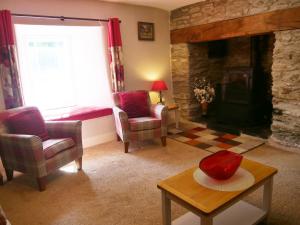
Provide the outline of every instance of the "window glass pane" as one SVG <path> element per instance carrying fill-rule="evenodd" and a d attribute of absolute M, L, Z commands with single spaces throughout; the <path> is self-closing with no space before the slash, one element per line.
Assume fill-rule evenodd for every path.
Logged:
<path fill-rule="evenodd" d="M 51 109 L 81 105 L 92 105 L 110 107 L 112 103 L 108 78 L 107 71 L 105 30 L 101 27 L 56 26 L 16 25 L 16 33 L 20 67 L 20 71 L 25 102 L 26 105 L 35 105 L 42 109 Z"/>
<path fill-rule="evenodd" d="M 25 60 L 27 65 L 23 71 L 22 69 L 22 79 L 25 101 L 27 105 L 37 105 L 43 109 L 48 109 L 72 106 L 77 104 L 76 103 L 74 95 L 73 81 L 71 77 L 71 65 L 69 56 L 71 51 L 68 39 L 67 37 L 33 36 L 27 36 L 24 41 L 26 48 L 24 52 L 26 56 Z"/>

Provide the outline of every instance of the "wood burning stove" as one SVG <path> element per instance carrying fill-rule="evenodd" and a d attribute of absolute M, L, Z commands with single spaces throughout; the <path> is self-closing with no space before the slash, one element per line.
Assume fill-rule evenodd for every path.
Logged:
<path fill-rule="evenodd" d="M 254 122 L 255 101 L 253 98 L 253 69 L 249 67 L 237 67 L 233 68 L 228 68 L 224 70 L 223 79 L 221 85 L 221 93 L 220 101 L 217 113 L 217 118 L 218 122 L 226 123 L 245 124 L 250 124 Z"/>

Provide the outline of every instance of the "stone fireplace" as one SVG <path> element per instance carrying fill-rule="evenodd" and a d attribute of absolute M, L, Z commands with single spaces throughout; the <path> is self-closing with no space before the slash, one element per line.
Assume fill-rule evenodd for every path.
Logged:
<path fill-rule="evenodd" d="M 181 116 L 187 120 L 196 121 L 201 120 L 201 111 L 198 103 L 193 93 L 193 83 L 195 77 L 207 77 L 216 87 L 216 98 L 210 106 L 209 113 L 216 121 L 235 124 L 246 121 L 255 123 L 268 124 L 272 135 L 270 139 L 285 146 L 300 147 L 300 30 L 298 26 L 284 30 L 254 34 L 235 35 L 235 37 L 196 41 L 197 34 L 192 34 L 189 41 L 178 41 L 172 38 L 172 32 L 182 32 L 182 36 L 189 32 L 183 29 L 191 27 L 197 33 L 195 25 L 207 24 L 217 21 L 225 21 L 230 19 L 299 6 L 300 2 L 291 0 L 269 1 L 251 1 L 229 0 L 225 1 L 209 0 L 175 10 L 171 12 L 171 37 L 172 41 L 171 56 L 174 97 L 176 102 L 181 107 Z M 251 83 L 249 87 L 249 92 L 239 92 L 225 85 L 230 76 L 236 78 L 239 73 L 251 77 L 247 78 Z M 231 93 L 227 91 L 227 96 L 240 96 L 251 94 L 250 100 L 239 103 L 239 99 L 224 99 L 224 93 L 225 89 L 234 91 Z M 227 31 L 222 31 L 225 37 Z"/>
<path fill-rule="evenodd" d="M 174 89 L 175 99 L 182 104 L 182 113 L 186 112 L 186 118 L 193 121 L 208 122 L 212 129 L 219 124 L 220 130 L 222 123 L 224 128 L 234 124 L 243 127 L 248 127 L 260 125 L 270 125 L 272 114 L 272 89 L 271 91 L 272 79 L 271 74 L 272 58 L 275 38 L 273 34 L 269 34 L 250 37 L 244 37 L 234 38 L 218 41 L 188 44 L 188 49 L 189 55 L 180 57 L 187 57 L 189 62 L 188 79 L 181 81 L 178 77 L 173 77 L 174 84 L 181 87 L 183 82 L 187 84 L 185 96 L 181 96 L 183 90 L 176 88 Z M 202 114 L 199 105 L 194 96 L 193 91 L 194 80 L 199 77 L 204 77 L 214 86 L 216 94 L 215 100 L 209 106 L 209 118 L 202 118 Z M 176 51 L 183 51 L 182 46 L 178 45 Z M 185 82 L 189 79 L 189 83 Z"/>

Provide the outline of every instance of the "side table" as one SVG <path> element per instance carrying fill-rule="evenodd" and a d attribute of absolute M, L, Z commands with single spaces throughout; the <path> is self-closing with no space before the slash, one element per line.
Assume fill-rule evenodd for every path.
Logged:
<path fill-rule="evenodd" d="M 175 117 L 176 130 L 177 129 L 179 129 L 179 107 L 176 105 L 169 105 L 168 107 L 167 105 L 168 111 L 174 111 Z"/>

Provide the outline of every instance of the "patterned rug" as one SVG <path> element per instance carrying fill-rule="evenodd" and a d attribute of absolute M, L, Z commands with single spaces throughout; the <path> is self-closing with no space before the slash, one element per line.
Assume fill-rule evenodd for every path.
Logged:
<path fill-rule="evenodd" d="M 197 127 L 186 131 L 182 131 L 174 129 L 168 130 L 169 134 L 168 137 L 183 143 L 200 148 L 201 149 L 211 152 L 217 152 L 225 149 L 237 153 L 241 154 L 253 149 L 265 143 L 264 141 L 258 138 L 243 135 L 241 136 L 234 135 L 232 134 L 215 131 L 207 128 Z"/>

